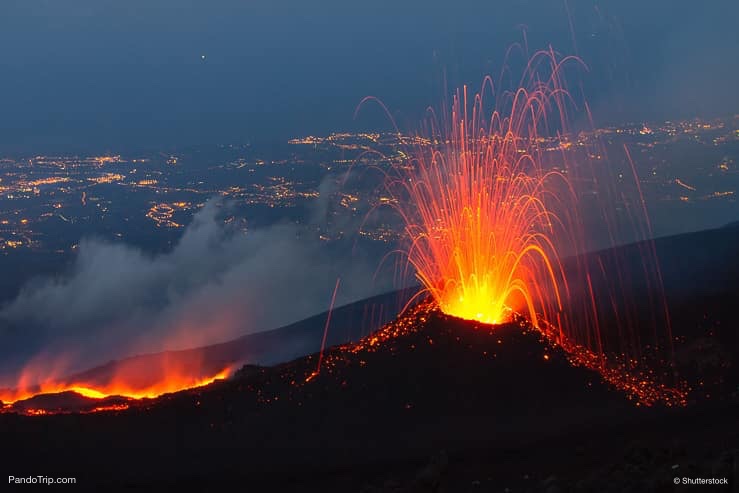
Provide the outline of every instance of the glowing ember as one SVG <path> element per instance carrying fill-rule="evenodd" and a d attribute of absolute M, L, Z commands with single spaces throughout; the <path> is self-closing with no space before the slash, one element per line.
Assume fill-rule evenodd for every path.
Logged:
<path fill-rule="evenodd" d="M 524 333 L 534 335 L 540 342 L 545 350 L 543 360 L 550 361 L 552 355 L 563 354 L 571 365 L 598 372 L 606 382 L 623 393 L 637 405 L 649 407 L 658 404 L 669 407 L 686 405 L 688 389 L 685 385 L 671 387 L 660 383 L 658 376 L 648 369 L 637 369 L 629 368 L 629 361 L 614 357 L 607 368 L 602 363 L 602 357 L 585 347 L 567 339 L 562 339 L 558 330 L 543 322 L 539 328 L 533 327 L 529 320 L 514 313 L 508 323 L 515 325 Z M 441 311 L 439 306 L 431 299 L 410 308 L 379 330 L 363 338 L 356 343 L 336 347 L 325 356 L 323 362 L 324 373 L 310 372 L 303 382 L 293 381 L 294 386 L 314 384 L 320 375 L 334 375 L 343 380 L 341 368 L 358 363 L 363 367 L 365 363 L 363 355 L 384 351 L 394 352 L 393 345 L 423 331 L 427 326 L 454 319 Z M 465 322 L 470 330 L 484 330 L 486 325 L 470 322 Z M 433 347 L 434 340 L 429 335 L 424 342 Z M 491 330 L 490 337 L 496 337 L 495 332 Z M 502 340 L 497 338 L 497 344 L 502 344 Z M 352 362 L 352 356 L 360 358 Z"/>

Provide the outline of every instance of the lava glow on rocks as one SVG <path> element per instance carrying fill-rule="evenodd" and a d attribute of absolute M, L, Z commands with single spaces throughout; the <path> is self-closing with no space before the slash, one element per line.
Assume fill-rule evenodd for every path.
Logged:
<path fill-rule="evenodd" d="M 633 368 L 630 361 L 623 355 L 610 355 L 609 364 L 605 365 L 603 357 L 583 346 L 567 339 L 562 339 L 560 331 L 543 323 L 535 328 L 526 317 L 513 313 L 506 324 L 515 324 L 518 330 L 537 338 L 544 352 L 543 359 L 549 361 L 552 354 L 561 353 L 572 366 L 584 368 L 598 373 L 607 384 L 621 392 L 638 406 L 650 407 L 656 405 L 671 407 L 681 407 L 687 404 L 688 389 L 686 385 L 669 386 L 661 383 L 658 375 L 648 368 Z M 324 358 L 321 368 L 308 374 L 305 379 L 294 383 L 299 386 L 313 384 L 321 374 L 328 379 L 335 375 L 341 380 L 345 378 L 341 369 L 353 364 L 365 365 L 362 355 L 384 351 L 394 352 L 393 345 L 423 331 L 431 323 L 444 325 L 457 317 L 447 315 L 433 299 L 427 299 L 407 310 L 385 326 L 355 343 L 342 345 L 332 349 Z M 471 330 L 490 329 L 490 337 L 495 337 L 495 329 L 488 324 L 465 320 Z M 434 346 L 434 339 L 429 336 L 424 342 Z M 520 361 L 524 366 L 527 361 Z"/>

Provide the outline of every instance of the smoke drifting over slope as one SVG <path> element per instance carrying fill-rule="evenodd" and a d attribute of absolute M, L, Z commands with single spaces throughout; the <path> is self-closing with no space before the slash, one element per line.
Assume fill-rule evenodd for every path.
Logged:
<path fill-rule="evenodd" d="M 392 281 L 373 279 L 378 263 L 376 256 L 360 250 L 338 256 L 313 236 L 300 236 L 300 228 L 293 224 L 280 224 L 245 234 L 223 222 L 219 214 L 226 205 L 211 200 L 195 216 L 174 248 L 166 254 L 151 255 L 135 247 L 93 239 L 83 240 L 71 271 L 63 277 L 41 279 L 26 285 L 15 300 L 0 309 L 0 360 L 0 385 L 12 384 L 19 370 L 28 363 L 56 373 L 78 370 L 112 359 L 138 353 L 199 346 L 287 324 L 327 309 L 336 278 L 342 279 L 336 302 L 340 305 L 391 288 Z"/>

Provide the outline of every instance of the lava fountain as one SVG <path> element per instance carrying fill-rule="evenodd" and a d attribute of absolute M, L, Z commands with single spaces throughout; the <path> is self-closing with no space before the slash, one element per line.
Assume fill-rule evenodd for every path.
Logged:
<path fill-rule="evenodd" d="M 501 99 L 505 103 L 488 114 L 484 97 L 486 89 L 495 92 L 492 79 L 486 77 L 481 92 L 469 98 L 467 86 L 455 93 L 450 107 L 442 109 L 441 118 L 431 110 L 426 135 L 415 139 L 409 163 L 396 169 L 386 185 L 403 220 L 409 244 L 405 254 L 419 281 L 445 314 L 492 324 L 506 323 L 513 312 L 525 311 L 535 326 L 540 319 L 553 320 L 562 309 L 562 300 L 569 288 L 560 257 L 561 241 L 571 235 L 572 226 L 564 221 L 573 215 L 558 213 L 574 202 L 574 193 L 563 171 L 556 169 L 545 169 L 540 158 L 552 108 L 563 108 L 566 93 L 559 87 L 558 70 L 556 66 L 546 81 L 537 80 L 529 87 L 506 93 Z"/>
<path fill-rule="evenodd" d="M 633 163 L 628 161 L 633 172 L 635 194 L 631 197 L 615 186 L 603 161 L 593 164 L 605 151 L 597 148 L 597 138 L 572 137 L 568 113 L 579 106 L 564 85 L 564 70 L 570 65 L 585 67 L 578 57 L 560 57 L 550 48 L 529 58 L 520 81 L 513 90 L 499 90 L 490 76 L 484 79 L 480 91 L 471 96 L 465 85 L 438 111 L 430 108 L 420 133 L 411 138 L 405 158 L 384 172 L 388 201 L 402 219 L 407 245 L 402 251 L 408 274 L 412 271 L 423 286 L 418 296 L 429 295 L 444 314 L 490 324 L 502 324 L 522 315 L 553 342 L 564 348 L 576 361 L 594 369 L 621 388 L 637 388 L 635 394 L 651 396 L 649 401 L 684 402 L 684 392 L 665 385 L 664 381 L 675 383 L 670 322 L 643 198 Z M 618 234 L 625 220 L 613 220 L 618 203 L 630 212 L 627 221 L 638 236 L 636 268 L 625 249 L 613 248 L 594 253 L 587 224 L 606 224 L 611 247 L 626 243 Z"/>

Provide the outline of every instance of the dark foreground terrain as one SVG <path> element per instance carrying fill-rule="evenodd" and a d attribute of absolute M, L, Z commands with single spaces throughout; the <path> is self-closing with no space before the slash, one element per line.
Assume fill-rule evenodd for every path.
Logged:
<path fill-rule="evenodd" d="M 446 317 L 424 305 L 354 345 L 337 346 L 325 351 L 318 374 L 318 354 L 271 366 L 245 366 L 233 378 L 202 388 L 137 403 L 126 411 L 40 416 L 0 413 L 2 476 L 77 477 L 77 487 L 55 486 L 50 488 L 166 491 L 186 488 L 207 491 L 292 491 L 545 492 L 590 491 L 737 491 L 739 460 L 739 409 L 737 369 L 737 327 L 739 228 L 728 228 L 698 235 L 686 235 L 657 242 L 664 265 L 673 320 L 677 362 L 692 389 L 687 407 L 639 406 L 591 370 L 571 365 L 562 350 L 551 346 L 537 332 L 517 323 L 492 328 Z M 727 478 L 729 486 L 687 486 L 673 482 L 680 478 Z"/>

